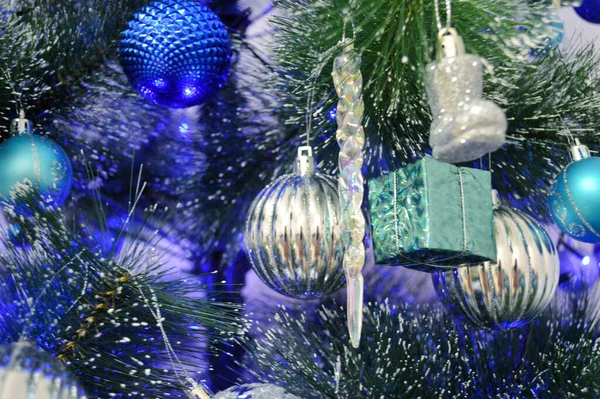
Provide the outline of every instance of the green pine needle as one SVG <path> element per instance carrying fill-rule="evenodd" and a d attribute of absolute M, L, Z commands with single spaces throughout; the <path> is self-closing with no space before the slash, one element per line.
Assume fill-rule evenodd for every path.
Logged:
<path fill-rule="evenodd" d="M 590 309 L 585 300 L 571 298 L 565 308 L 549 310 L 527 327 L 509 332 L 486 332 L 457 322 L 438 308 L 404 305 L 400 307 L 371 303 L 366 307 L 361 346 L 357 351 L 351 347 L 347 332 L 345 309 L 325 306 L 315 315 L 302 312 L 298 314 L 283 308 L 274 316 L 274 326 L 265 330 L 257 325 L 257 337 L 248 338 L 249 359 L 246 366 L 256 378 L 279 384 L 304 399 L 412 398 L 597 398 L 600 394 L 600 347 L 585 316 Z"/>
<path fill-rule="evenodd" d="M 25 247 L 16 247 L 9 241 L 5 243 L 6 250 L 0 256 L 3 267 L 0 271 L 0 343 L 12 343 L 24 337 L 68 364 L 69 369 L 79 377 L 90 397 L 97 398 L 125 397 L 162 399 L 168 396 L 180 397 L 194 385 L 187 380 L 201 381 L 206 367 L 203 359 L 214 343 L 231 340 L 245 328 L 236 304 L 215 302 L 206 286 L 197 283 L 173 280 L 160 262 L 160 255 L 155 251 L 157 239 L 141 244 L 141 231 L 133 232 L 131 244 L 118 253 L 108 255 L 87 246 L 81 236 L 70 228 L 61 212 L 46 209 L 30 198 L 32 217 L 11 215 L 21 228 L 25 243 Z"/>

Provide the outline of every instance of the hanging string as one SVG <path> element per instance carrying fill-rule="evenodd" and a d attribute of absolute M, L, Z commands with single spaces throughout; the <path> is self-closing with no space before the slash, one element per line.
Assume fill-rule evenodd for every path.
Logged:
<path fill-rule="evenodd" d="M 164 319 L 161 313 L 160 305 L 155 290 L 150 286 L 146 287 L 150 292 L 152 301 L 147 298 L 141 286 L 136 283 L 139 292 L 144 301 L 145 304 L 157 322 L 169 360 L 173 367 L 173 371 L 176 379 L 186 392 L 198 387 L 194 380 L 190 377 L 186 368 L 182 363 L 172 346 L 164 327 L 163 322 Z M 183 375 L 182 377 L 177 370 L 178 366 Z"/>
<path fill-rule="evenodd" d="M 557 111 L 558 118 L 560 119 L 562 126 L 563 124 L 564 129 L 567 134 L 567 138 L 569 145 L 573 145 L 575 144 L 575 140 L 568 126 L 564 121 L 560 113 Z"/>
<path fill-rule="evenodd" d="M 442 30 L 443 28 L 439 4 L 439 0 L 434 0 L 435 12 L 436 19 L 438 30 Z M 446 27 L 449 28 L 451 27 L 451 18 L 452 14 L 451 5 L 451 0 L 447 0 L 445 1 L 446 7 Z"/>
<path fill-rule="evenodd" d="M 311 88 L 307 98 L 306 111 L 306 146 L 310 146 L 311 139 L 312 119 L 312 109 L 314 97 L 315 87 Z"/>

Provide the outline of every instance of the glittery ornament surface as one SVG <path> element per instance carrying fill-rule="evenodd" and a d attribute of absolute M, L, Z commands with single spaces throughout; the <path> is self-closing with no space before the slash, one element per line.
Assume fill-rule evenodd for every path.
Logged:
<path fill-rule="evenodd" d="M 600 0 L 583 0 L 579 6 L 574 8 L 577 14 L 583 19 L 589 22 L 596 24 L 600 24 Z"/>
<path fill-rule="evenodd" d="M 210 98 L 225 82 L 228 74 L 231 51 L 227 28 L 209 8 L 196 1 L 159 0 L 150 4 L 134 15 L 123 35 L 120 52 L 121 64 L 131 83 L 142 96 L 154 103 L 173 108 L 183 108 L 201 104 Z"/>
<path fill-rule="evenodd" d="M 303 299 L 319 298 L 335 291 L 343 286 L 344 276 L 342 267 L 343 249 L 340 237 L 340 221 L 339 200 L 336 181 L 326 175 L 310 172 L 285 175 L 277 179 L 263 190 L 253 202 L 247 218 L 244 242 L 254 269 L 258 276 L 273 289 L 287 296 Z"/>
<path fill-rule="evenodd" d="M 340 147 L 339 158 L 339 167 L 340 173 L 338 187 L 342 220 L 341 227 L 341 237 L 344 250 L 344 269 L 346 274 L 348 297 L 347 301 L 348 325 L 353 346 L 358 348 L 362 327 L 363 297 L 364 284 L 362 271 L 365 261 L 365 247 L 363 242 L 365 234 L 366 222 L 361 208 L 364 194 L 364 182 L 362 171 L 364 161 L 363 152 L 365 141 L 365 136 L 362 124 L 364 105 L 362 97 L 362 75 L 360 71 L 361 59 L 348 43 L 343 53 L 334 60 L 334 66 L 332 75 L 339 100 L 337 111 L 338 128 L 336 134 L 337 140 Z"/>
<path fill-rule="evenodd" d="M 501 207 L 494 210 L 494 226 L 497 248 L 497 263 L 486 262 L 479 266 L 463 267 L 454 270 L 435 272 L 432 277 L 438 295 L 445 306 L 461 318 L 465 318 L 478 327 L 505 330 L 522 326 L 540 314 L 550 303 L 558 284 L 560 271 L 558 254 L 551 239 L 544 229 L 531 217 L 515 209 Z"/>
<path fill-rule="evenodd" d="M 267 384 L 249 384 L 230 388 L 227 390 L 219 393 L 212 399 L 301 399 L 298 397 L 286 392 L 286 390 L 278 386 Z"/>
<path fill-rule="evenodd" d="M 0 346 L 0 399 L 86 399 L 85 392 L 78 384 L 74 376 L 69 373 L 61 362 L 45 352 L 37 349 L 28 343 L 17 343 L 13 344 Z"/>
<path fill-rule="evenodd" d="M 474 55 L 464 54 L 454 57 L 447 57 L 428 65 L 426 69 L 426 87 L 429 101 L 434 120 L 431 127 L 429 143 L 433 150 L 432 155 L 441 161 L 455 163 L 475 160 L 490 152 L 494 151 L 504 145 L 507 126 L 507 121 L 504 112 L 493 102 L 482 99 L 483 77 L 481 60 Z"/>
<path fill-rule="evenodd" d="M 369 181 L 369 203 L 373 232 L 374 253 L 377 264 L 400 265 L 424 271 L 430 271 L 451 266 L 458 266 L 466 263 L 475 264 L 488 260 L 495 260 L 495 245 L 493 236 L 492 215 L 491 179 L 490 172 L 468 168 L 460 168 L 437 161 L 430 156 L 390 174 Z"/>
<path fill-rule="evenodd" d="M 570 164 L 556 177 L 549 199 L 550 211 L 557 225 L 569 236 L 577 240 L 590 243 L 600 243 L 600 158 L 592 157 L 579 160 Z"/>
<path fill-rule="evenodd" d="M 56 207 L 60 206 L 70 194 L 73 178 L 72 167 L 68 156 L 60 146 L 51 140 L 45 137 L 27 133 L 23 133 L 10 138 L 0 144 L 0 169 L 2 173 L 0 180 L 0 200 L 14 208 L 16 213 L 25 214 L 27 210 L 15 196 L 18 191 L 28 191 L 34 188 L 47 206 Z"/>

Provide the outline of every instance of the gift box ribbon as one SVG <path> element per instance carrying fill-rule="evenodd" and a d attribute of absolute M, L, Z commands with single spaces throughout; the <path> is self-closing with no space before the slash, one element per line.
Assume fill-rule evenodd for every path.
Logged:
<path fill-rule="evenodd" d="M 415 260 L 403 255 L 400 245 L 400 236 L 398 214 L 398 189 L 397 185 L 398 171 L 394 171 L 394 197 L 393 204 L 394 202 L 395 236 L 396 244 L 399 256 L 410 262 L 433 267 L 438 268 L 441 266 L 438 264 L 446 261 L 464 256 L 468 253 L 467 224 L 466 210 L 464 190 L 464 184 L 463 175 L 461 169 L 457 168 L 459 179 L 461 198 L 462 221 L 463 235 L 463 252 L 459 254 L 439 261 L 439 263 L 433 264 Z"/>

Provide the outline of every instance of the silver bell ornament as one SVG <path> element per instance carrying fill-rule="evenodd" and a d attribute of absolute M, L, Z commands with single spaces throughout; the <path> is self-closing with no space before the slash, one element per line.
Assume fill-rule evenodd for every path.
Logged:
<path fill-rule="evenodd" d="M 483 93 L 483 71 L 481 59 L 474 55 L 466 54 L 462 39 L 454 28 L 445 28 L 439 31 L 438 41 L 437 60 L 427 66 L 425 76 L 426 89 L 433 117 L 429 143 L 432 148 L 432 156 L 443 162 L 457 163 L 475 160 L 490 152 L 497 150 L 504 144 L 507 127 L 507 121 L 504 111 L 491 101 L 482 99 Z"/>
<path fill-rule="evenodd" d="M 432 275 L 434 286 L 440 299 L 446 308 L 462 319 L 466 319 L 476 326 L 482 328 L 506 330 L 522 326 L 538 316 L 549 305 L 558 285 L 560 271 L 558 254 L 550 237 L 538 222 L 529 216 L 518 210 L 499 206 L 496 192 L 494 215 L 494 227 L 497 249 L 497 263 L 486 262 L 481 265 L 437 272 Z"/>
<path fill-rule="evenodd" d="M 19 342 L 13 344 L 0 346 L 0 399 L 86 399 L 85 393 L 78 383 L 74 376 L 69 373 L 61 362 L 49 354 L 26 342 Z"/>
<path fill-rule="evenodd" d="M 294 173 L 279 177 L 262 191 L 252 203 L 246 222 L 244 242 L 253 268 L 259 277 L 271 288 L 287 296 L 300 299 L 314 299 L 332 293 L 344 285 L 343 256 L 343 248 L 340 238 L 340 223 L 341 217 L 337 188 L 338 182 L 331 177 L 317 173 L 311 147 L 299 147 L 298 157 Z"/>

